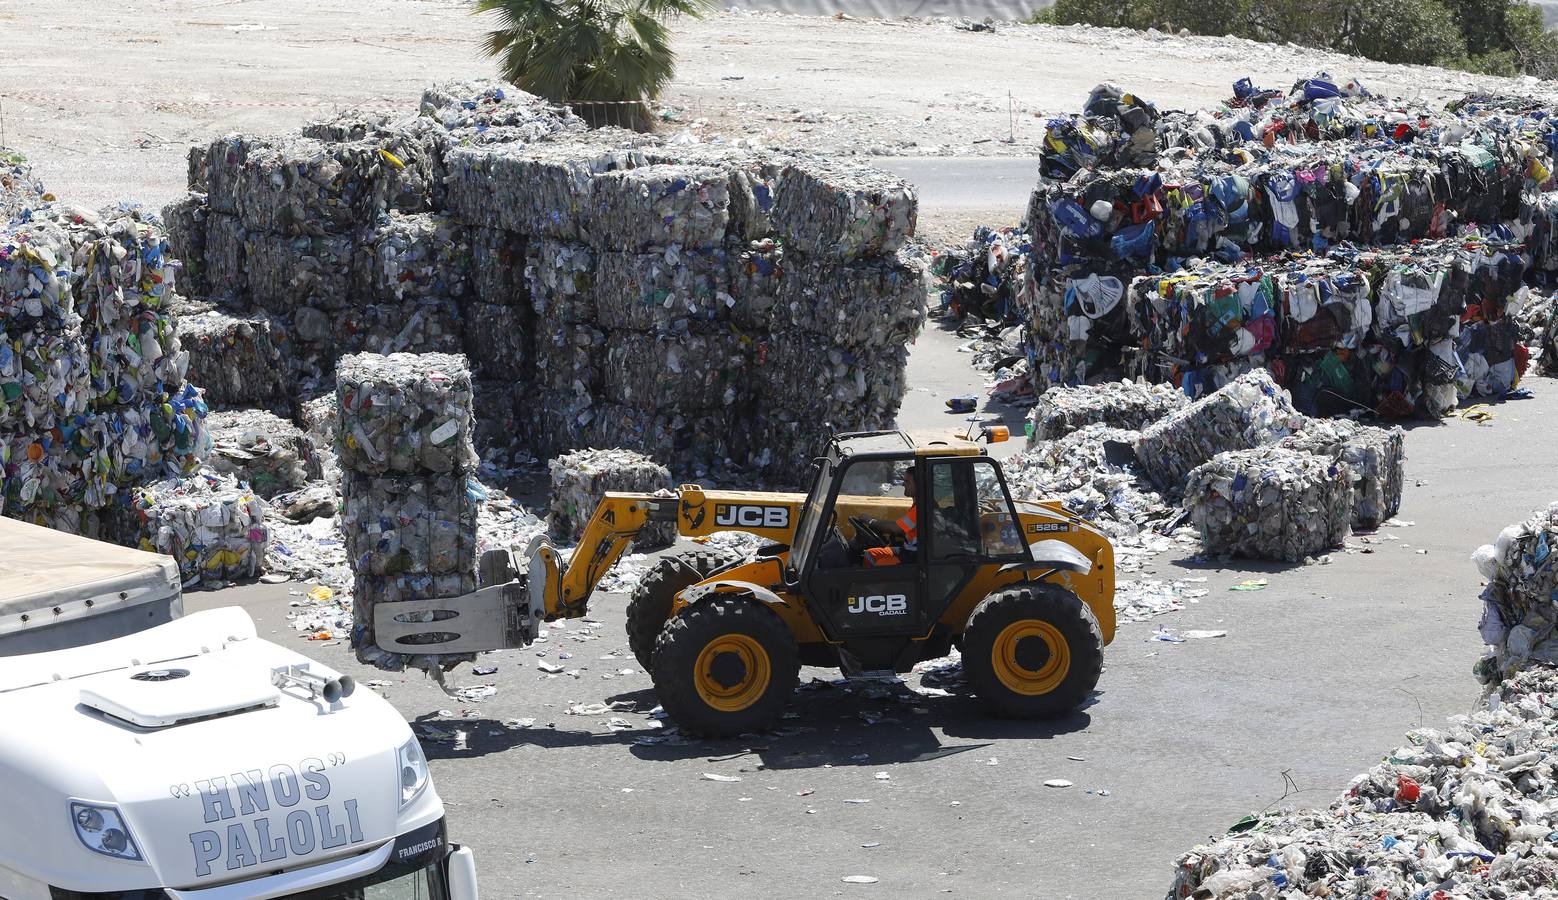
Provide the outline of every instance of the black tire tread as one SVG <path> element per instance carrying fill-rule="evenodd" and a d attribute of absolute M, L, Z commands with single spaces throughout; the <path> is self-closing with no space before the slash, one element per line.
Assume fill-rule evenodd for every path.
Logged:
<path fill-rule="evenodd" d="M 741 560 L 742 556 L 734 551 L 705 547 L 662 556 L 641 579 L 630 595 L 626 612 L 626 625 L 629 647 L 644 672 L 650 672 L 657 639 L 668 618 L 676 594 L 722 569 Z"/>
<path fill-rule="evenodd" d="M 710 738 L 730 737 L 746 732 L 769 729 L 777 723 L 798 682 L 799 668 L 795 638 L 779 616 L 754 598 L 736 595 L 710 597 L 685 608 L 665 625 L 657 641 L 652 677 L 662 706 L 684 734 Z M 691 672 L 699 653 L 715 636 L 740 631 L 756 638 L 768 653 L 772 676 L 767 691 L 755 704 L 735 714 L 712 710 L 698 694 Z"/>
<path fill-rule="evenodd" d="M 1055 718 L 1070 714 L 1088 700 L 1103 671 L 1103 641 L 1100 624 L 1088 606 L 1072 592 L 1052 583 L 1023 582 L 992 593 L 975 608 L 964 631 L 962 646 L 965 677 L 983 704 L 996 715 L 1011 718 Z M 1052 693 L 1036 696 L 1021 695 L 1008 690 L 997 677 L 989 657 L 996 638 L 1003 629 L 1018 619 L 1044 619 L 1059 628 L 1071 647 L 1071 668 L 1063 682 Z"/>

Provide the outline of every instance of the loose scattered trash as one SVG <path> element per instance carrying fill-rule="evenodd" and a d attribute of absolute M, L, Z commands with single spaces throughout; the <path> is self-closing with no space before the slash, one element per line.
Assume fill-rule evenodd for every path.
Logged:
<path fill-rule="evenodd" d="M 742 781 L 741 777 L 735 776 L 731 776 L 714 773 L 702 773 L 702 780 L 725 783 L 734 783 Z"/>
<path fill-rule="evenodd" d="M 1044 786 L 1054 788 L 1064 788 L 1073 786 L 1073 782 L 1069 780 L 1057 778 L 1044 781 Z"/>

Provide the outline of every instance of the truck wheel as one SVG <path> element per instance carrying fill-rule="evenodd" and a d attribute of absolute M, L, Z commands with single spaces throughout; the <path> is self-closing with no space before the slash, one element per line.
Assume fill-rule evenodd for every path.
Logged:
<path fill-rule="evenodd" d="M 739 554 L 729 550 L 705 548 L 667 555 L 660 558 L 643 577 L 631 593 L 627 608 L 627 635 L 630 649 L 645 672 L 651 672 L 655 644 L 670 614 L 675 596 L 683 590 L 742 558 Z"/>
<path fill-rule="evenodd" d="M 1052 718 L 1068 715 L 1088 699 L 1101 674 L 1103 657 L 1101 629 L 1093 613 L 1076 595 L 1054 584 L 1025 583 L 991 594 L 973 610 L 963 636 L 963 658 L 966 678 L 985 706 L 997 715 L 1015 718 Z"/>
<path fill-rule="evenodd" d="M 685 608 L 665 625 L 658 640 L 654 659 L 653 680 L 662 705 L 683 732 L 702 737 L 726 737 L 774 726 L 797 683 L 799 667 L 794 637 L 776 614 L 754 599 L 738 596 L 714 596 Z"/>

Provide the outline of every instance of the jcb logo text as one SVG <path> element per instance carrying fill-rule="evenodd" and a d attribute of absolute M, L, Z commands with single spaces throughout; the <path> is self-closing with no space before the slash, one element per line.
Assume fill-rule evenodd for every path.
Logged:
<path fill-rule="evenodd" d="M 782 506 L 767 506 L 719 504 L 716 508 L 716 524 L 727 527 L 766 528 L 789 528 L 789 508 Z"/>
<path fill-rule="evenodd" d="M 907 613 L 907 596 L 902 594 L 892 594 L 890 595 L 872 595 L 853 597 L 849 598 L 848 611 L 853 614 L 872 613 L 885 616 L 898 615 L 903 615 Z"/>

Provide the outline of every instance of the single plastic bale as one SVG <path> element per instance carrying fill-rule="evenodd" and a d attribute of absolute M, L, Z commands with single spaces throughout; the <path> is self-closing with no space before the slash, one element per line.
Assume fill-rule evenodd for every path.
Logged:
<path fill-rule="evenodd" d="M 1190 402 L 1184 394 L 1168 385 L 1156 385 L 1127 381 L 1120 381 L 1073 387 L 1054 387 L 1040 395 L 1028 419 L 1031 424 L 1028 445 L 1060 439 L 1088 425 L 1101 424 L 1116 428 L 1137 431 L 1181 409 Z"/>
<path fill-rule="evenodd" d="M 215 309 L 178 317 L 177 324 L 180 346 L 188 355 L 187 379 L 200 387 L 208 404 L 216 408 L 270 404 L 284 398 L 287 383 L 285 362 L 273 336 L 271 319 L 263 317 L 239 317 Z"/>
<path fill-rule="evenodd" d="M 736 301 L 730 293 L 730 264 L 725 250 L 719 247 L 703 250 L 674 247 L 643 253 L 603 251 L 594 254 L 595 274 L 591 284 L 595 313 L 602 327 L 647 332 L 670 332 L 727 320 Z"/>
<path fill-rule="evenodd" d="M 601 249 L 618 248 L 641 250 L 666 247 L 709 248 L 723 243 L 729 220 L 728 179 L 722 171 L 713 167 L 672 165 L 650 165 L 609 172 L 593 177 L 583 225 L 587 242 Z"/>
<path fill-rule="evenodd" d="M 244 260 L 249 295 L 255 304 L 272 312 L 288 316 L 304 306 L 327 310 L 342 310 L 353 305 L 353 264 L 355 240 L 348 236 L 310 235 L 285 236 L 273 233 L 251 231 L 246 233 Z"/>
<path fill-rule="evenodd" d="M 205 274 L 208 207 L 205 194 L 191 192 L 162 209 L 162 219 L 165 225 L 170 252 L 181 262 L 177 280 L 181 291 L 191 296 L 207 296 L 211 291 Z"/>
<path fill-rule="evenodd" d="M 287 137 L 267 145 L 250 147 L 237 177 L 237 212 L 247 229 L 290 236 L 341 234 L 372 223 L 375 217 L 391 208 L 392 197 L 399 195 L 403 169 L 371 140 L 349 143 L 329 143 L 305 138 Z"/>
<path fill-rule="evenodd" d="M 1144 429 L 1134 448 L 1144 471 L 1162 488 L 1176 492 L 1191 470 L 1222 452 L 1255 448 L 1273 443 L 1297 430 L 1302 423 L 1288 393 L 1276 385 L 1266 370 L 1258 370 L 1240 376 L 1218 390 Z"/>
<path fill-rule="evenodd" d="M 463 323 L 459 304 L 451 300 L 424 298 L 355 307 L 334 314 L 329 349 L 337 353 L 376 353 L 453 354 L 461 352 Z"/>
<path fill-rule="evenodd" d="M 372 228 L 357 245 L 354 296 L 380 302 L 399 302 L 410 299 L 460 299 L 472 289 L 472 252 L 463 226 L 442 216 L 393 214 Z"/>
<path fill-rule="evenodd" d="M 808 258 L 846 261 L 869 256 L 891 256 L 914 234 L 917 221 L 917 199 L 911 186 L 899 177 L 862 164 L 807 159 L 788 164 L 778 178 L 777 194 L 771 216 L 776 231 L 787 247 Z"/>
<path fill-rule="evenodd" d="M 534 142 L 565 133 L 586 131 L 586 123 L 565 106 L 553 103 L 523 91 L 506 82 L 478 79 L 445 82 L 427 88 L 423 93 L 420 106 L 421 114 L 434 120 L 457 142 Z"/>
<path fill-rule="evenodd" d="M 246 262 L 248 240 L 247 233 L 237 216 L 211 211 L 206 222 L 205 261 L 204 275 L 205 287 L 211 296 L 248 299 L 249 277 Z"/>
<path fill-rule="evenodd" d="M 666 467 L 639 453 L 621 449 L 585 449 L 558 456 L 548 462 L 551 480 L 551 503 L 550 532 L 555 539 L 571 542 L 579 541 L 606 492 L 647 493 L 665 492 L 668 496 L 672 485 L 670 472 Z M 675 540 L 677 524 L 673 521 L 648 523 L 635 538 L 634 545 L 640 549 L 667 546 Z"/>
<path fill-rule="evenodd" d="M 342 485 L 343 506 L 341 525 L 350 564 L 358 575 L 393 576 L 412 574 L 446 575 L 471 573 L 475 570 L 477 516 L 486 491 L 466 473 L 410 476 L 402 474 L 371 476 L 347 472 Z"/>
<path fill-rule="evenodd" d="M 1483 608 L 1479 629 L 1483 643 L 1493 646 L 1499 667 L 1504 673 L 1533 662 L 1558 666 L 1558 617 L 1553 610 L 1552 598 L 1558 591 L 1558 563 L 1553 556 L 1553 549 L 1558 546 L 1558 502 L 1503 530 L 1494 543 L 1479 548 L 1474 557 L 1487 584 L 1481 596 Z"/>
<path fill-rule="evenodd" d="M 676 336 L 658 336 L 618 331 L 607 339 L 601 394 L 606 400 L 643 409 L 669 409 L 691 413 L 721 409 L 737 403 L 748 367 L 748 352 L 739 338 L 730 332 L 692 333 Z"/>
<path fill-rule="evenodd" d="M 129 490 L 126 505 L 120 512 L 121 541 L 149 551 L 167 554 L 177 560 L 184 581 L 218 584 L 235 579 L 257 577 L 261 571 L 270 537 L 265 521 L 267 506 L 264 500 L 229 476 L 201 473 L 185 478 L 166 479 Z"/>
<path fill-rule="evenodd" d="M 465 358 L 451 354 L 359 353 L 339 359 L 336 372 L 339 410 L 337 447 L 344 470 L 360 474 L 462 472 L 474 467 L 476 459 L 471 440 L 472 395 L 471 378 Z"/>
<path fill-rule="evenodd" d="M 907 344 L 917 337 L 926 319 L 927 290 L 922 269 L 893 256 L 840 263 L 828 261 L 794 261 L 786 267 L 772 321 L 776 329 L 797 329 L 820 336 L 839 346 L 873 348 Z"/>
<path fill-rule="evenodd" d="M 1362 425 L 1346 420 L 1305 418 L 1298 432 L 1277 442 L 1278 447 L 1330 458 L 1345 464 L 1353 480 L 1352 527 L 1359 530 L 1372 530 L 1396 515 L 1400 507 L 1404 482 L 1404 432 L 1398 427 L 1387 429 Z"/>
<path fill-rule="evenodd" d="M 525 267 L 525 278 L 537 317 L 561 324 L 577 322 L 594 323 L 597 319 L 596 288 L 597 257 L 595 251 L 585 246 L 551 240 L 535 240 L 528 243 Z"/>
<path fill-rule="evenodd" d="M 205 422 L 213 440 L 208 466 L 217 473 L 232 476 L 265 499 L 270 500 L 278 494 L 300 489 L 310 482 L 323 478 L 321 460 L 312 437 L 293 423 L 261 410 L 246 409 L 212 413 Z"/>
<path fill-rule="evenodd" d="M 1349 532 L 1352 515 L 1352 474 L 1343 462 L 1286 449 L 1265 447 L 1221 453 L 1189 474 L 1185 489 L 1185 504 L 1208 552 L 1295 563 L 1343 544 Z"/>

